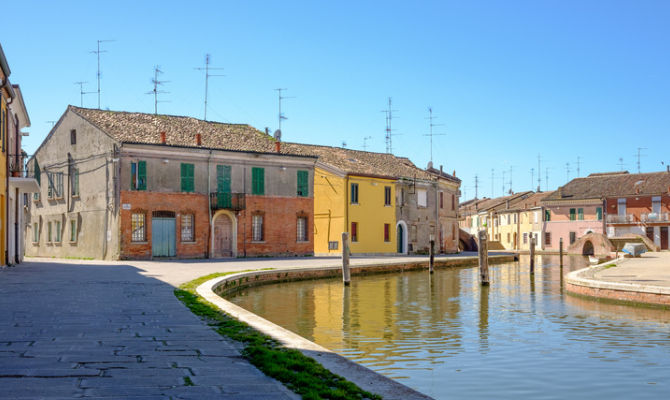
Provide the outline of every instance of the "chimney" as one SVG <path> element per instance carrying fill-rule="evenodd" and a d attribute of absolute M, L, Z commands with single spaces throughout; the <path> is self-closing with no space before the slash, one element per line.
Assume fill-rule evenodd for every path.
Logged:
<path fill-rule="evenodd" d="M 510 201 L 508 200 L 506 200 L 506 209 L 509 209 L 510 205 Z"/>
<path fill-rule="evenodd" d="M 443 172 L 443 165 L 440 165 L 440 173 L 442 176 Z"/>
<path fill-rule="evenodd" d="M 670 164 L 666 166 L 667 172 L 670 173 Z"/>
<path fill-rule="evenodd" d="M 269 127 L 265 127 L 265 134 L 268 135 L 269 135 Z"/>
<path fill-rule="evenodd" d="M 160 138 L 161 144 L 166 144 L 166 133 L 167 132 L 163 131 L 161 132 L 160 133 Z"/>
<path fill-rule="evenodd" d="M 456 177 L 456 172 L 454 168 L 452 176 L 455 177 Z"/>
<path fill-rule="evenodd" d="M 197 146 L 201 146 L 201 135 L 202 134 L 198 133 L 196 135 L 196 142 Z"/>
<path fill-rule="evenodd" d="M 275 144 L 276 148 L 276 152 L 279 153 L 281 152 L 281 143 L 280 141 L 276 141 Z"/>

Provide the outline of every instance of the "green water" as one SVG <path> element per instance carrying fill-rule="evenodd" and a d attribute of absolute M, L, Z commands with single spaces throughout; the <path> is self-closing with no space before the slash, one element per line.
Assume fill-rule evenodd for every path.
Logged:
<path fill-rule="evenodd" d="M 557 256 L 540 256 L 533 280 L 529 273 L 528 260 L 491 266 L 491 287 L 481 288 L 477 268 L 439 269 L 432 275 L 422 271 L 355 277 L 350 287 L 345 288 L 339 279 L 285 283 L 254 288 L 238 293 L 231 301 L 348 358 L 435 398 L 504 399 L 591 399 L 599 397 L 611 399 L 670 399 L 670 311 L 601 303 L 564 294 Z M 566 258 L 565 272 L 587 266 L 582 257 Z"/>

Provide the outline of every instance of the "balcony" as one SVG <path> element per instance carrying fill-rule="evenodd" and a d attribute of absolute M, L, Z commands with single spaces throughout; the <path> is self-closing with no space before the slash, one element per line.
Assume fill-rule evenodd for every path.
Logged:
<path fill-rule="evenodd" d="M 630 224 L 635 223 L 635 219 L 633 214 L 618 215 L 616 214 L 608 214 L 607 217 L 607 223 L 614 224 Z"/>
<path fill-rule="evenodd" d="M 641 222 L 645 223 L 664 222 L 668 222 L 670 221 L 669 217 L 669 213 L 665 212 L 667 213 L 645 213 L 641 214 L 640 218 Z"/>
<path fill-rule="evenodd" d="M 245 197 L 245 193 L 229 193 L 211 192 L 210 197 L 211 206 L 212 210 L 217 210 L 224 209 L 228 210 L 237 211 L 244 210 L 246 205 Z"/>

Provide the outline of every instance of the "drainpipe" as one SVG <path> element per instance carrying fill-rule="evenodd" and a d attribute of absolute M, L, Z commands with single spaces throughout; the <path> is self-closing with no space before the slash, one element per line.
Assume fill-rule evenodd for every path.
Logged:
<path fill-rule="evenodd" d="M 441 224 L 439 217 L 439 185 L 437 179 L 433 184 L 435 188 L 435 204 L 436 232 L 434 232 L 434 237 L 437 237 L 440 242 L 439 245 L 440 253 L 442 252 L 443 242 Z"/>
<path fill-rule="evenodd" d="M 213 236 L 212 233 L 213 227 L 211 203 L 211 193 L 210 170 L 210 163 L 212 154 L 212 150 L 210 148 L 207 163 L 207 194 L 208 204 L 209 226 L 206 251 L 206 258 L 210 258 L 211 254 L 212 245 L 211 240 Z"/>
<path fill-rule="evenodd" d="M 345 183 L 345 192 L 344 190 L 345 196 L 344 200 L 345 220 L 345 224 L 343 230 L 345 232 L 349 232 L 349 213 L 348 200 L 350 195 L 349 190 L 350 190 L 349 179 L 350 177 L 347 173 Z M 344 242 L 342 246 L 344 250 Z"/>
<path fill-rule="evenodd" d="M 15 209 L 14 232 L 15 237 L 14 240 L 14 251 L 15 249 L 14 257 L 14 261 L 17 265 L 20 262 L 19 251 L 19 194 L 20 196 L 19 188 L 16 188 L 15 193 Z M 19 121 L 18 116 L 15 116 L 15 144 L 16 150 L 15 169 L 19 167 L 20 163 L 19 156 Z"/>

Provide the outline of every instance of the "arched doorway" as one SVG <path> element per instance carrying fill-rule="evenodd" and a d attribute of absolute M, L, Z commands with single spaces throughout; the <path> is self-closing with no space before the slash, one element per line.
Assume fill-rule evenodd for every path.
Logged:
<path fill-rule="evenodd" d="M 407 227 L 404 221 L 398 222 L 396 227 L 397 231 L 397 253 L 403 254 L 407 254 Z"/>
<path fill-rule="evenodd" d="M 582 253 L 584 255 L 594 255 L 594 248 L 592 242 L 587 240 L 584 244 L 584 245 Z"/>
<path fill-rule="evenodd" d="M 213 218 L 212 235 L 212 258 L 235 257 L 237 253 L 236 248 L 237 243 L 236 236 L 237 229 L 235 216 L 225 210 L 221 210 L 215 214 Z"/>

